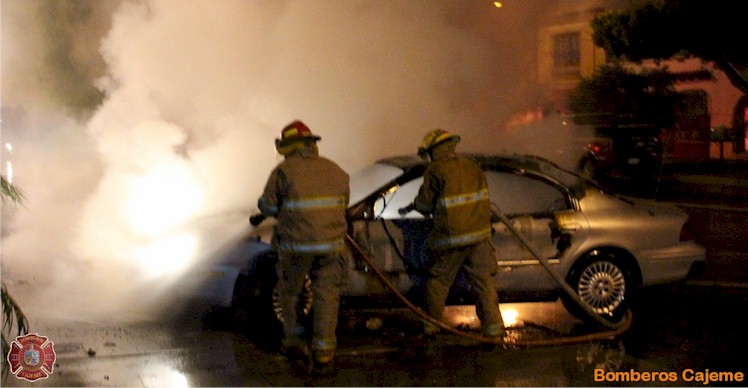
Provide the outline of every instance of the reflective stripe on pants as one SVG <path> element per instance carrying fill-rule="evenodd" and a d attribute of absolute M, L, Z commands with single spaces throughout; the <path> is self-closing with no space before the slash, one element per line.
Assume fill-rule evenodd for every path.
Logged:
<path fill-rule="evenodd" d="M 283 343 L 287 346 L 297 344 L 301 339 L 297 334 L 301 326 L 297 312 L 298 300 L 304 285 L 305 277 L 309 273 L 312 283 L 314 319 L 313 325 L 312 350 L 334 351 L 336 347 L 336 334 L 340 297 L 340 291 L 344 283 L 345 266 L 344 251 L 340 251 L 324 255 L 289 255 L 281 254 L 277 265 L 279 300 L 282 312 L 284 331 L 284 338 Z"/>

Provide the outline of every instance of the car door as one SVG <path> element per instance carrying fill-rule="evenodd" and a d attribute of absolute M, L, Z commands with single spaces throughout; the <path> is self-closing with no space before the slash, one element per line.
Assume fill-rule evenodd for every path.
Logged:
<path fill-rule="evenodd" d="M 417 194 L 423 179 L 419 177 L 400 185 L 396 185 L 384 190 L 371 200 L 370 206 L 366 206 L 369 210 L 364 211 L 362 216 L 353 220 L 351 226 L 353 237 L 379 272 L 383 273 L 401 292 L 406 293 L 422 281 L 419 277 L 425 270 L 427 259 L 426 242 L 430 225 L 430 221 L 414 210 L 406 216 L 399 215 L 398 209 L 405 207 L 412 202 Z M 375 295 L 386 296 L 389 292 L 373 275 L 369 264 L 360 259 L 354 259 L 349 264 L 349 268 L 347 294 L 352 296 Z"/>
<path fill-rule="evenodd" d="M 493 212 L 502 212 L 511 221 L 513 226 L 536 251 L 553 265 L 559 262 L 558 237 L 553 232 L 554 213 L 571 209 L 570 201 L 566 193 L 540 176 L 516 171 L 486 171 Z M 545 290 L 555 288 L 555 282 L 532 253 L 512 231 L 507 225 L 497 219 L 493 224 L 494 233 L 492 240 L 499 269 L 497 284 L 500 290 L 511 291 L 522 291 L 530 289 Z"/>

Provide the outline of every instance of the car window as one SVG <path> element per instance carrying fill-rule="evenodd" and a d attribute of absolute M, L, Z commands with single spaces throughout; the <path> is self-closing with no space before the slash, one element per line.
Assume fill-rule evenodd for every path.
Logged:
<path fill-rule="evenodd" d="M 510 215 L 525 214 L 546 214 L 550 212 L 567 209 L 568 207 L 565 195 L 554 186 L 542 181 L 526 176 L 502 172 L 488 171 L 486 174 L 491 202 L 496 205 L 505 213 Z"/>

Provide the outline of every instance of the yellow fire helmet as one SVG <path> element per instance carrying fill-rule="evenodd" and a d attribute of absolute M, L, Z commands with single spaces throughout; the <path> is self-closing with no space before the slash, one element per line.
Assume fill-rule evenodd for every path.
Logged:
<path fill-rule="evenodd" d="M 426 134 L 423 139 L 422 144 L 418 149 L 418 155 L 422 158 L 426 158 L 433 148 L 439 145 L 449 141 L 459 141 L 460 137 L 457 135 L 453 135 L 446 131 L 442 129 L 435 129 Z"/>

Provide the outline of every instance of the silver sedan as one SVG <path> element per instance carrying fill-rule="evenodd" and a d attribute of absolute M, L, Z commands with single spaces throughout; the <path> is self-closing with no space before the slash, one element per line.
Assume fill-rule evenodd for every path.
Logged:
<path fill-rule="evenodd" d="M 704 247 L 696 243 L 685 212 L 674 206 L 657 202 L 621 197 L 605 192 L 593 183 L 546 160 L 531 156 L 511 155 L 507 156 L 466 154 L 479 163 L 486 173 L 495 218 L 493 240 L 499 271 L 495 279 L 501 302 L 549 301 L 561 298 L 568 310 L 582 320 L 590 320 L 590 310 L 611 321 L 618 321 L 627 310 L 636 290 L 641 287 L 684 280 L 703 267 L 706 255 Z M 380 271 L 403 294 L 412 299 L 421 294 L 428 265 L 426 240 L 432 222 L 415 211 L 402 215 L 397 210 L 412 202 L 421 184 L 426 163 L 412 155 L 382 159 L 353 175 L 351 182 L 351 200 L 348 212 L 351 236 L 364 251 L 369 260 L 363 260 L 355 250 L 350 256 L 344 298 L 373 307 L 398 302 L 374 275 Z M 270 245 L 273 220 L 267 220 L 207 269 L 199 293 L 212 305 L 246 311 L 279 308 L 274 297 L 276 256 Z M 448 304 L 474 304 L 474 293 L 461 273 L 449 293 Z M 308 313 L 312 296 L 308 287 L 299 308 Z M 562 278 L 576 294 L 571 295 L 558 283 Z M 371 270 L 372 262 L 378 271 Z"/>

